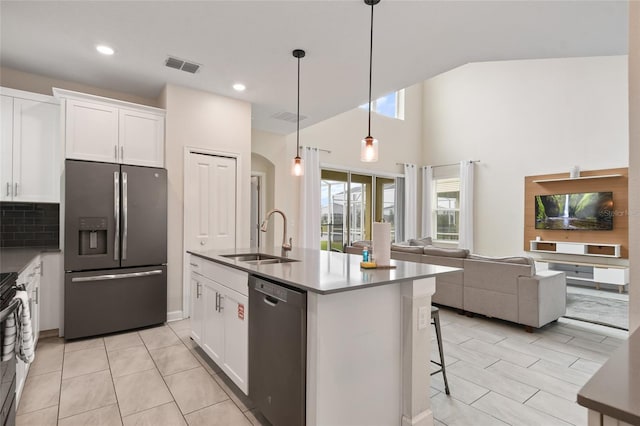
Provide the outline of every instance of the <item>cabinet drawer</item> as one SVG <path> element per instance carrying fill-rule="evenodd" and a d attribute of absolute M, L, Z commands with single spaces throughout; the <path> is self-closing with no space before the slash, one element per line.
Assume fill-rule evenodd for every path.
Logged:
<path fill-rule="evenodd" d="M 594 267 L 594 281 L 601 283 L 606 283 L 622 285 L 629 283 L 629 276 L 627 268 L 608 268 Z"/>
<path fill-rule="evenodd" d="M 235 291 L 243 295 L 248 296 L 248 274 L 245 272 L 215 263 L 192 255 L 190 259 L 190 265 L 191 271 L 206 277 Z"/>

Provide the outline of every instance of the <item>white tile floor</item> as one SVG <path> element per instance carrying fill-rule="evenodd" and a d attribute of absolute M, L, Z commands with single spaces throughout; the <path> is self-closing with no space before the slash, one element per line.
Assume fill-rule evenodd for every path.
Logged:
<path fill-rule="evenodd" d="M 195 425 L 246 426 L 267 424 L 247 400 L 214 365 L 208 363 L 189 338 L 189 322 L 185 320 L 154 328 L 65 344 L 61 339 L 42 339 L 37 348 L 36 359 L 30 370 L 18 411 L 17 425 L 65 425 Z M 432 406 L 436 425 L 587 425 L 587 412 L 575 402 L 577 391 L 628 335 L 624 331 L 563 319 L 533 333 L 526 333 L 521 326 L 481 317 L 468 318 L 448 309 L 440 309 L 447 370 L 451 395 L 445 395 L 442 374 L 432 376 Z M 433 341 L 433 357 L 437 360 L 437 347 Z"/>
<path fill-rule="evenodd" d="M 185 320 L 158 327 L 99 338 L 76 341 L 65 344 L 63 340 L 55 338 L 41 339 L 36 350 L 36 361 L 31 366 L 15 421 L 18 426 L 125 425 L 149 426 L 200 425 L 247 426 L 267 424 L 263 418 L 253 411 L 249 400 L 231 389 L 234 385 L 219 374 L 218 368 L 208 362 L 189 338 L 189 321 Z"/>

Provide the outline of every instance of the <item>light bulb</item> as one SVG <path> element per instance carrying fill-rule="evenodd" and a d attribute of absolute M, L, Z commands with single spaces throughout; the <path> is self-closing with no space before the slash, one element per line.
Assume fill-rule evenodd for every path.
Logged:
<path fill-rule="evenodd" d="M 304 169 L 303 160 L 298 156 L 297 156 L 293 159 L 292 166 L 292 175 L 295 176 L 302 176 L 304 173 Z"/>
<path fill-rule="evenodd" d="M 114 54 L 114 49 L 109 46 L 105 45 L 97 45 L 96 48 L 97 51 L 102 54 L 105 55 L 109 56 Z"/>
<path fill-rule="evenodd" d="M 365 137 L 367 138 L 362 139 L 361 144 L 361 162 L 374 162 L 378 161 L 378 140 L 370 136 Z"/>

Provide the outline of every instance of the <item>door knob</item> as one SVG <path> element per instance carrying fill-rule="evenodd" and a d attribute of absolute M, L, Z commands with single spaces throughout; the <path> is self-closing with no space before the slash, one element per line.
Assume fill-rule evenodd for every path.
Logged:
<path fill-rule="evenodd" d="M 200 244 L 204 246 L 206 243 L 203 239 L 202 241 L 201 239 Z"/>

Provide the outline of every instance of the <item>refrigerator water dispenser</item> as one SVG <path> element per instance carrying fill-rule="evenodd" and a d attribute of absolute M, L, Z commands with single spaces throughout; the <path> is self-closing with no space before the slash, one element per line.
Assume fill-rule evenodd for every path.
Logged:
<path fill-rule="evenodd" d="M 79 220 L 79 255 L 90 255 L 107 254 L 107 218 L 101 217 L 81 217 Z"/>

